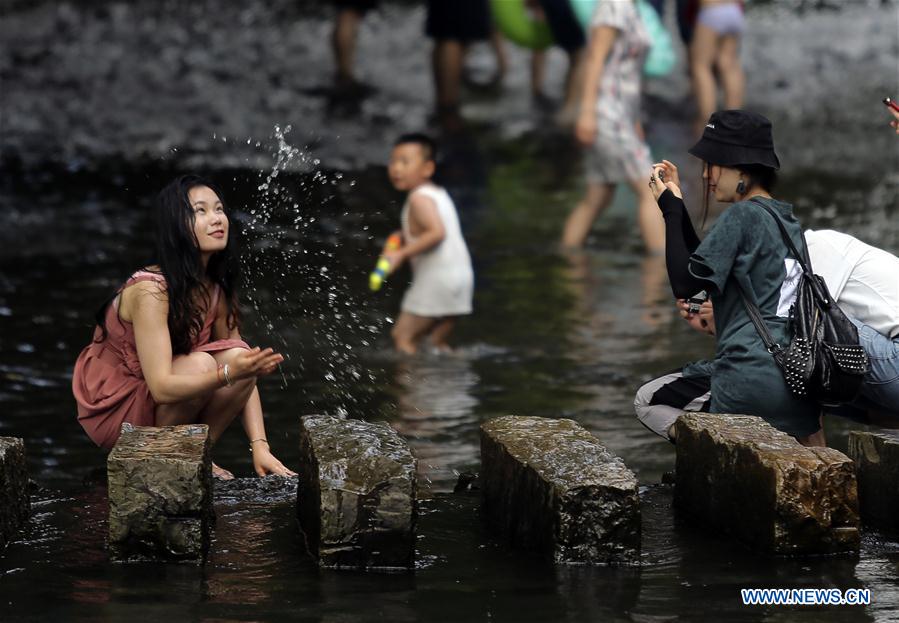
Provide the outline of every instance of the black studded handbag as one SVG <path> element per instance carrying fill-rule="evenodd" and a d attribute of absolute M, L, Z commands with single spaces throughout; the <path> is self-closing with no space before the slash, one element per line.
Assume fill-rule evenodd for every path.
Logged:
<path fill-rule="evenodd" d="M 776 221 L 789 251 L 801 266 L 802 272 L 796 293 L 796 299 L 790 309 L 787 332 L 792 336 L 790 344 L 783 346 L 774 341 L 757 306 L 749 300 L 745 292 L 740 288 L 742 298 L 748 314 L 766 347 L 782 370 L 789 389 L 795 396 L 810 399 L 825 406 L 835 406 L 852 401 L 857 395 L 869 366 L 867 354 L 859 344 L 857 328 L 840 309 L 830 294 L 822 277 L 813 273 L 804 236 L 801 253 L 796 249 L 776 211 L 757 201 Z"/>

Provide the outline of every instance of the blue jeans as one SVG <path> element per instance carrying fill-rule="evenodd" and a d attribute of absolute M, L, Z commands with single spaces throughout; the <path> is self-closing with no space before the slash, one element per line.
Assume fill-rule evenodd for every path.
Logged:
<path fill-rule="evenodd" d="M 861 388 L 859 396 L 851 403 L 828 412 L 865 423 L 870 423 L 866 412 L 873 410 L 890 417 L 895 416 L 897 426 L 899 426 L 899 337 L 891 339 L 855 319 L 849 318 L 858 329 L 859 342 L 869 357 L 870 367 Z"/>
<path fill-rule="evenodd" d="M 861 390 L 861 397 L 880 407 L 880 410 L 893 413 L 899 416 L 899 337 L 891 339 L 879 333 L 870 327 L 853 321 L 859 329 L 859 342 L 869 356 L 870 367 Z"/>

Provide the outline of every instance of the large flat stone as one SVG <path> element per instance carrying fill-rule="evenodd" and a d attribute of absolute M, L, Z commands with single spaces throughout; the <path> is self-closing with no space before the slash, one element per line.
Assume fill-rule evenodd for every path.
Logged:
<path fill-rule="evenodd" d="M 320 566 L 330 568 L 375 569 L 409 569 L 414 563 L 417 485 L 416 480 L 416 463 L 406 442 L 389 425 L 328 416 L 305 416 L 301 419 L 298 517 L 309 552 L 318 559 Z"/>
<path fill-rule="evenodd" d="M 30 504 L 28 492 L 28 478 L 26 466 L 24 441 L 20 438 L 6 437 L 0 437 L 0 549 L 1 551 L 27 519 L 30 513 Z"/>
<path fill-rule="evenodd" d="M 864 523 L 891 532 L 899 532 L 899 439 L 887 435 L 860 431 L 851 431 L 849 438 L 849 456 L 855 461 L 861 517 Z"/>
<path fill-rule="evenodd" d="M 559 563 L 633 563 L 639 560 L 641 529 L 637 479 L 621 460 L 604 448 L 594 436 L 572 420 L 531 417 L 505 416 L 485 422 L 481 428 L 481 482 L 484 507 L 488 521 L 515 546 L 537 551 Z"/>
<path fill-rule="evenodd" d="M 199 424 L 169 427 L 135 427 L 125 424 L 120 437 L 107 460 L 109 508 L 109 545 L 112 558 L 118 560 L 157 560 L 202 561 L 208 548 L 210 527 L 213 521 L 210 445 L 207 426 Z"/>
<path fill-rule="evenodd" d="M 692 413 L 681 416 L 676 423 L 675 505 L 695 517 L 702 523 L 733 535 L 760 551 L 778 554 L 825 554 L 857 551 L 859 547 L 858 501 L 854 466 L 848 457 L 834 449 L 804 447 L 792 437 L 775 429 L 758 417 L 738 415 Z"/>

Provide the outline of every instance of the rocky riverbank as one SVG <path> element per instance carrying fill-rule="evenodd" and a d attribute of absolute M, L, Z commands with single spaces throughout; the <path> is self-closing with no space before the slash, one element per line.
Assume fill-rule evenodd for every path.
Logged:
<path fill-rule="evenodd" d="M 54 162 L 70 169 L 95 168 L 110 162 L 171 161 L 177 165 L 225 168 L 270 167 L 274 127 L 293 125 L 292 144 L 305 149 L 311 158 L 295 166 L 311 168 L 319 161 L 334 169 L 357 169 L 383 160 L 385 146 L 398 131 L 427 126 L 431 104 L 430 44 L 423 34 L 424 10 L 419 4 L 388 2 L 367 16 L 360 33 L 358 70 L 362 78 L 376 87 L 376 92 L 355 107 L 336 106 L 328 94 L 333 68 L 330 48 L 331 10 L 328 4 L 274 0 L 266 3 L 86 2 L 6 3 L 0 23 L 0 80 L 3 84 L 0 168 L 18 164 L 29 170 Z M 790 162 L 812 166 L 832 158 L 841 169 L 863 169 L 889 148 L 880 98 L 895 90 L 895 63 L 899 50 L 896 32 L 897 5 L 892 0 L 847 0 L 835 8 L 800 11 L 798 3 L 751 3 L 744 55 L 748 76 L 748 103 L 787 125 L 780 141 Z M 508 132 L 533 130 L 546 122 L 536 118 L 528 97 L 527 53 L 510 45 L 513 66 L 502 93 L 469 101 L 466 114 Z M 652 121 L 660 116 L 683 117 L 688 86 L 681 67 L 674 78 L 649 84 Z M 555 92 L 564 72 L 564 56 L 557 49 L 550 55 L 549 90 Z M 470 62 L 475 72 L 492 64 L 488 50 L 477 48 Z"/>

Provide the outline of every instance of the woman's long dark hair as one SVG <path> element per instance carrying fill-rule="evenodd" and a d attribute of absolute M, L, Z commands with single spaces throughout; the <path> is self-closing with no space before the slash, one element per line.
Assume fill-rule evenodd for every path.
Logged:
<path fill-rule="evenodd" d="M 768 166 L 757 164 L 750 165 L 737 165 L 733 167 L 742 173 L 745 178 L 744 182 L 747 188 L 751 188 L 758 186 L 770 194 L 777 183 L 778 179 L 776 170 Z M 708 175 L 703 181 L 704 191 L 703 195 L 702 216 L 701 220 L 700 231 L 704 231 L 709 211 L 710 191 L 710 170 Z M 703 162 L 703 170 L 712 166 L 712 163 Z"/>
<path fill-rule="evenodd" d="M 225 248 L 210 257 L 204 276 L 198 243 L 194 230 L 195 216 L 189 200 L 190 189 L 205 186 L 214 191 L 225 205 L 220 191 L 215 184 L 199 176 L 191 174 L 179 177 L 161 190 L 154 203 L 156 226 L 156 255 L 161 274 L 165 277 L 169 307 L 168 322 L 173 354 L 187 354 L 202 330 L 206 314 L 212 302 L 212 292 L 204 285 L 205 278 L 221 287 L 227 310 L 227 325 L 230 330 L 239 327 L 240 317 L 237 289 L 239 278 L 239 265 L 236 244 L 236 223 L 230 218 L 228 241 Z M 105 315 L 113 296 L 96 313 L 97 324 L 101 329 L 100 341 L 106 338 Z"/>

